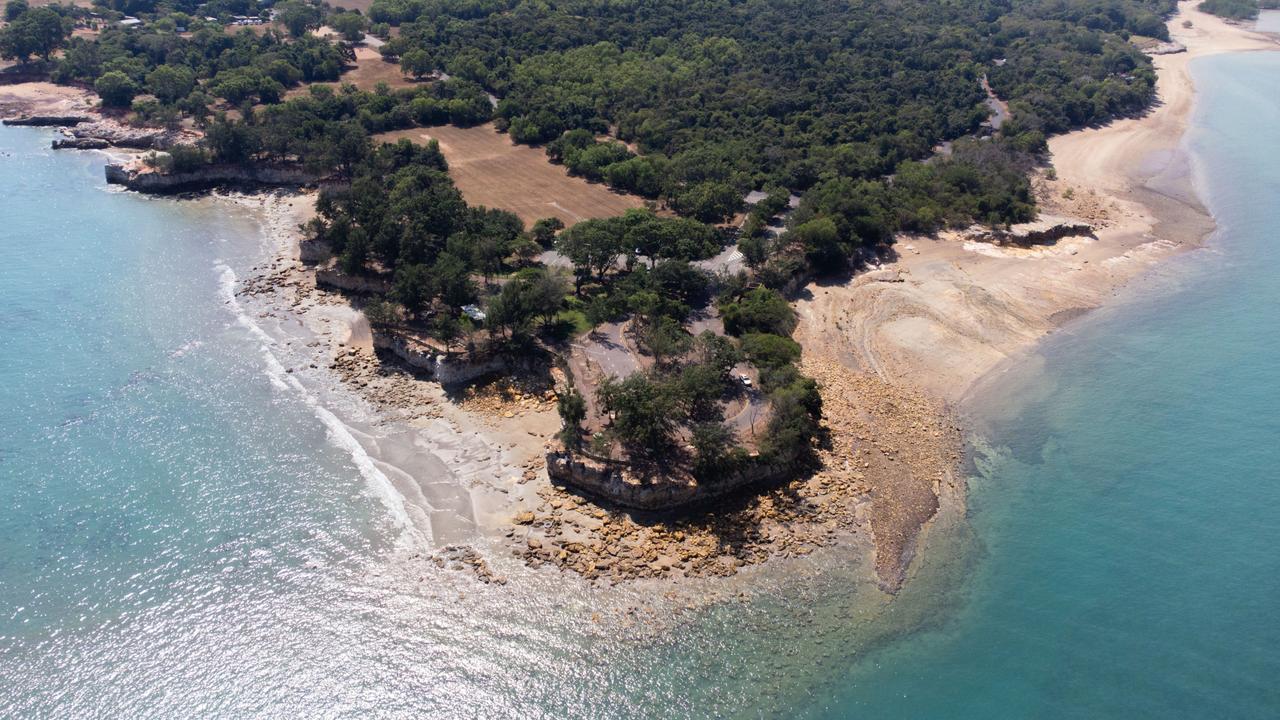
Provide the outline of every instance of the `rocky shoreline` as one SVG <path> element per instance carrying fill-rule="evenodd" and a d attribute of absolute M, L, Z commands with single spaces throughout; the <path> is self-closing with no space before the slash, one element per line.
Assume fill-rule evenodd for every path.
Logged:
<path fill-rule="evenodd" d="M 2 119 L 5 126 L 52 127 L 61 128 L 63 137 L 52 140 L 53 149 L 102 149 L 112 147 L 134 150 L 163 149 L 179 141 L 184 135 L 180 132 L 144 127 L 133 127 L 95 113 L 91 114 L 26 114 Z"/>
<path fill-rule="evenodd" d="M 107 183 L 123 186 L 127 189 L 148 194 L 175 194 L 229 186 L 248 187 L 268 186 L 273 187 L 297 187 L 314 185 L 325 177 L 295 165 L 280 165 L 255 163 L 250 165 L 240 164 L 212 164 L 192 171 L 162 173 L 133 165 L 117 164 L 108 164 L 105 169 Z"/>
<path fill-rule="evenodd" d="M 746 493 L 727 490 L 713 513 L 704 507 L 677 514 L 609 506 L 553 480 L 545 460 L 557 458 L 555 392 L 544 380 L 518 373 L 443 393 L 437 381 L 365 328 L 359 341 L 335 336 L 320 344 L 333 348 L 326 365 L 343 383 L 377 407 L 392 423 L 446 418 L 463 432 L 510 433 L 525 440 L 512 468 L 517 474 L 486 531 L 492 542 L 531 568 L 557 567 L 592 582 L 619 583 L 640 580 L 723 577 L 766 562 L 804 556 L 839 543 L 875 547 L 880 588 L 892 593 L 902 585 L 913 553 L 916 533 L 938 506 L 932 486 L 953 476 L 962 452 L 959 429 L 945 407 L 925 396 L 876 380 L 825 358 L 805 358 L 804 370 L 821 382 L 829 440 L 820 452 L 823 468 L 807 476 L 777 485 L 767 477 L 753 479 L 766 489 Z M 308 313 L 307 307 L 343 307 L 351 302 L 319 279 L 314 267 L 297 261 L 299 233 L 293 231 L 288 256 L 276 259 L 243 285 L 241 292 L 278 297 L 294 312 Z M 496 558 L 489 556 L 484 580 L 495 580 Z M 456 547 L 450 553 L 449 566 L 469 551 Z"/>
<path fill-rule="evenodd" d="M 960 429 L 949 412 L 935 399 L 850 370 L 827 359 L 805 358 L 803 370 L 820 382 L 829 441 L 820 451 L 821 470 L 760 493 L 724 498 L 718 508 L 676 517 L 598 507 L 562 487 L 540 487 L 538 506 L 516 515 L 518 527 L 506 534 L 516 543 L 515 553 L 536 567 L 545 564 L 577 572 L 584 577 L 619 582 L 636 578 L 731 576 L 743 568 L 779 558 L 806 556 L 818 549 L 863 538 L 874 544 L 879 585 L 887 592 L 896 592 L 905 580 L 920 526 L 934 515 L 939 503 L 935 485 L 954 480 L 963 449 Z"/>
<path fill-rule="evenodd" d="M 851 392 L 887 393 L 910 405 L 921 400 L 902 396 L 894 386 L 858 387 L 875 381 L 832 360 L 806 358 L 806 371 L 822 381 L 829 440 L 822 452 L 823 470 L 755 494 L 726 492 L 716 513 L 694 512 L 676 517 L 605 507 L 552 483 L 546 468 L 547 442 L 559 425 L 552 394 L 515 392 L 489 383 L 449 399 L 437 383 L 422 378 L 422 368 L 384 336 L 381 341 L 365 327 L 361 338 L 353 338 L 352 328 L 339 323 L 334 335 L 317 343 L 320 356 L 312 368 L 327 369 L 383 413 L 388 423 L 416 424 L 447 420 L 460 430 L 516 439 L 506 470 L 514 471 L 514 485 L 500 487 L 498 506 L 487 509 L 483 533 L 530 567 L 553 566 L 598 582 L 726 576 L 769 560 L 808 555 L 819 548 L 846 541 L 875 546 L 880 586 L 891 593 L 901 585 L 913 552 L 916 533 L 937 507 L 935 494 L 918 492 L 920 485 L 939 482 L 956 467 L 959 457 L 958 435 L 943 408 L 918 403 L 915 426 L 935 428 L 928 438 L 905 433 L 915 451 L 871 418 L 869 407 L 848 405 Z M 302 317 L 319 310 L 352 315 L 348 299 L 323 288 L 333 279 L 297 261 L 304 249 L 295 222 L 278 227 L 280 254 L 241 285 L 240 293 L 265 297 Z M 167 194 L 227 185 L 305 185 L 316 182 L 291 168 L 210 168 L 168 175 L 113 164 L 105 171 L 112 181 L 141 192 Z M 909 473 L 917 482 L 881 481 L 882 465 L 911 452 L 928 459 L 929 470 Z M 71 132 L 63 147 L 119 147 L 120 136 L 101 137 L 101 124 L 91 123 L 92 131 Z M 469 553 L 455 545 L 451 563 Z M 82 116 L 59 112 L 60 119 L 80 120 Z M 771 478 L 747 478 L 745 485 Z"/>

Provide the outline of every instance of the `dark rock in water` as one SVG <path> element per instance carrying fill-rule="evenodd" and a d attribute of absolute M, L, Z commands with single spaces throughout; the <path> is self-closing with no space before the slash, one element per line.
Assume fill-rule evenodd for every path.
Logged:
<path fill-rule="evenodd" d="M 70 132 L 75 138 L 85 140 L 102 140 L 115 147 L 134 149 L 162 149 L 173 144 L 173 134 L 166 130 L 150 128 L 134 128 L 111 121 L 99 121 L 75 127 Z"/>
<path fill-rule="evenodd" d="M 35 115 L 26 117 L 3 119 L 3 124 L 7 126 L 63 127 L 70 127 L 89 122 L 90 118 L 85 116 L 71 115 L 64 116 L 46 115 Z"/>
<path fill-rule="evenodd" d="M 108 141 L 98 138 L 63 138 L 52 141 L 52 149 L 84 149 L 88 150 L 105 149 L 111 145 Z"/>
<path fill-rule="evenodd" d="M 170 194 L 228 186 L 299 186 L 315 184 L 322 177 L 297 165 L 255 164 L 212 164 L 187 172 L 177 172 L 163 173 L 151 170 L 131 168 L 116 164 L 109 164 L 104 168 L 107 183 L 122 185 L 133 191 L 157 194 Z"/>

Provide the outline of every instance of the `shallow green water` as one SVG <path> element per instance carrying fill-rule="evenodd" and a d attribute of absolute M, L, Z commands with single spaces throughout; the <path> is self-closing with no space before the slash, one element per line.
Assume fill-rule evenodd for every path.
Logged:
<path fill-rule="evenodd" d="M 1118 304 L 1075 323 L 1047 343 L 1043 372 L 1010 383 L 1011 395 L 984 399 L 994 451 L 979 455 L 980 474 L 973 482 L 970 517 L 982 555 L 963 587 L 965 600 L 943 628 L 910 637 L 850 668 L 834 693 L 815 702 L 824 717 L 1068 718 L 1276 718 L 1280 712 L 1280 515 L 1280 89 L 1280 53 L 1212 57 L 1192 64 L 1201 99 L 1190 139 L 1205 192 L 1221 227 L 1207 250 L 1187 254 L 1127 290 Z"/>
<path fill-rule="evenodd" d="M 552 573 L 527 572 L 488 549 L 507 586 L 483 586 L 465 574 L 437 571 L 399 524 L 403 506 L 338 416 L 345 403 L 298 373 L 285 336 L 227 293 L 267 253 L 254 215 L 218 204 L 150 200 L 104 188 L 99 155 L 49 152 L 44 131 L 0 129 L 0 510 L 0 717 L 817 717 L 846 718 L 1203 717 L 1270 718 L 1280 715 L 1280 552 L 1280 277 L 1276 227 L 1280 227 L 1280 54 L 1216 57 L 1193 64 L 1205 96 L 1191 137 L 1220 230 L 1208 250 L 1187 254 L 1131 287 L 1117 303 L 1070 326 L 1045 345 L 1043 370 L 1022 369 L 980 408 L 984 435 L 967 519 L 940 522 L 913 580 L 892 604 L 861 580 L 856 558 L 829 551 L 792 567 L 792 575 L 746 574 L 732 590 L 754 592 L 750 602 L 722 604 L 659 627 L 642 612 L 619 621 L 610 608 L 653 604 L 645 590 L 592 591 Z"/>

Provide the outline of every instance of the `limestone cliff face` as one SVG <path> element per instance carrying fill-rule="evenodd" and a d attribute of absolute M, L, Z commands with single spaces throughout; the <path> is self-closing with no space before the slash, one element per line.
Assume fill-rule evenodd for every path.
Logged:
<path fill-rule="evenodd" d="M 433 379 L 443 385 L 451 385 L 469 382 L 484 376 L 510 370 L 510 364 L 505 356 L 495 355 L 478 358 L 465 354 L 447 355 L 425 346 L 418 345 L 397 333 L 374 330 L 373 335 L 374 347 L 390 352 L 406 364 L 430 374 Z"/>
<path fill-rule="evenodd" d="M 639 477 L 625 462 L 605 460 L 573 452 L 561 446 L 547 451 L 546 462 L 548 474 L 553 481 L 617 505 L 638 510 L 661 511 L 675 510 L 737 492 L 754 485 L 779 482 L 793 476 L 795 471 L 783 466 L 754 463 L 739 471 L 719 479 L 713 484 L 700 484 L 686 473 L 664 472 L 658 477 Z"/>
<path fill-rule="evenodd" d="M 979 228 L 969 232 L 970 239 L 1002 245 L 1013 245 L 1023 247 L 1044 244 L 1050 244 L 1067 237 L 1094 237 L 1094 229 L 1090 225 L 1061 217 L 1046 215 L 1042 215 L 1037 221 L 1012 226 L 1007 230 L 995 228 Z"/>
<path fill-rule="evenodd" d="M 316 286 L 322 288 L 360 294 L 386 295 L 391 292 L 393 285 L 393 278 L 388 274 L 381 274 L 365 273 L 353 274 L 344 272 L 339 269 L 334 261 L 330 260 L 324 264 L 316 268 Z"/>
<path fill-rule="evenodd" d="M 141 150 L 167 148 L 180 141 L 179 133 L 157 128 L 133 127 L 114 120 L 102 119 L 95 121 L 78 123 L 63 132 L 70 136 L 61 147 L 79 147 L 76 143 L 104 142 L 113 147 Z M 54 147 L 60 147 L 56 140 Z"/>
<path fill-rule="evenodd" d="M 292 165 L 252 164 L 218 164 L 210 165 L 188 172 L 162 173 L 150 170 L 141 170 L 116 164 L 108 164 L 105 169 L 107 183 L 121 185 L 131 190 L 154 194 L 168 194 L 198 190 L 227 185 L 270 186 L 288 186 L 311 185 L 322 179 L 320 175 Z"/>
<path fill-rule="evenodd" d="M 299 259 L 304 263 L 315 265 L 323 263 L 331 259 L 333 256 L 332 248 L 325 242 L 316 238 L 308 237 L 300 241 L 299 246 Z"/>

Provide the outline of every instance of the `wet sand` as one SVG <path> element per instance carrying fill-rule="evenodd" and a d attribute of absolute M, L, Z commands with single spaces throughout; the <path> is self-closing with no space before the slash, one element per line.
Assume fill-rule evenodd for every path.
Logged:
<path fill-rule="evenodd" d="M 1054 173 L 1040 175 L 1035 182 L 1041 212 L 1092 224 L 1097 237 L 1068 238 L 1049 245 L 1026 248 L 1004 247 L 968 240 L 960 233 L 944 233 L 935 238 L 900 237 L 895 260 L 842 284 L 813 284 L 796 306 L 801 320 L 796 335 L 808 358 L 876 377 L 893 387 L 920 390 L 949 407 L 959 407 L 985 392 L 1000 392 L 1003 371 L 1025 360 L 1042 337 L 1109 299 L 1121 286 L 1173 254 L 1200 246 L 1214 224 L 1196 197 L 1190 163 L 1181 145 L 1195 97 L 1187 66 L 1191 59 L 1217 53 L 1277 48 L 1273 40 L 1195 10 L 1193 2 L 1184 2 L 1168 24 L 1174 40 L 1186 46 L 1188 52 L 1157 56 L 1159 104 L 1144 116 L 1049 139 Z M 902 538 L 914 538 L 936 505 L 938 493 L 921 493 L 924 483 L 891 473 L 872 478 L 873 513 L 887 517 L 876 537 L 881 578 L 896 564 L 904 569 L 912 554 L 898 550 Z"/>
<path fill-rule="evenodd" d="M 1094 225 L 1096 238 L 1072 238 L 1030 249 L 1000 247 L 948 233 L 935 238 L 901 237 L 894 260 L 842 283 L 812 284 L 797 305 L 806 372 L 821 381 L 829 439 L 821 451 L 824 468 L 818 473 L 749 500 L 713 519 L 657 520 L 595 506 L 550 485 L 542 468 L 542 449 L 560 425 L 549 398 L 508 388 L 489 388 L 458 400 L 372 352 L 367 323 L 345 298 L 315 289 L 313 273 L 298 261 L 299 225 L 313 213 L 313 195 L 264 194 L 230 199 L 262 213 L 273 256 L 237 288 L 260 316 L 293 333 L 299 373 L 311 372 L 319 386 L 343 378 L 329 398 L 404 501 L 415 526 L 444 562 L 464 564 L 486 580 L 500 578 L 489 566 L 513 562 L 557 566 L 600 581 L 728 575 L 773 558 L 802 556 L 834 544 L 875 545 L 874 567 L 883 590 L 899 588 L 917 551 L 919 533 L 945 500 L 963 506 L 959 432 L 952 411 L 974 393 L 999 390 L 1001 369 L 1025 356 L 1041 337 L 1104 302 L 1121 285 L 1171 254 L 1198 245 L 1213 225 L 1195 197 L 1188 160 L 1179 147 L 1194 97 L 1186 63 L 1206 54 L 1276 47 L 1272 40 L 1196 11 L 1184 2 L 1169 29 L 1189 52 L 1156 57 L 1161 103 L 1146 116 L 1050 139 L 1055 175 L 1036 178 L 1042 211 Z M 79 112 L 92 106 L 91 94 L 41 83 L 0 88 L 0 107 L 6 114 Z"/>

